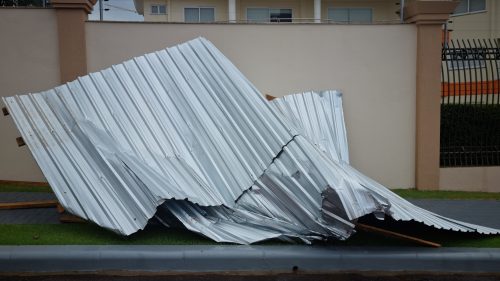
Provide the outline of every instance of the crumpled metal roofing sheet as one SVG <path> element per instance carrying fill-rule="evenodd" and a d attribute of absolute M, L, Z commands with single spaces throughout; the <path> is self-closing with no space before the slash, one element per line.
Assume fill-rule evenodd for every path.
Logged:
<path fill-rule="evenodd" d="M 290 95 L 276 99 L 271 102 L 291 123 L 297 127 L 298 131 L 312 141 L 317 148 L 324 152 L 326 156 L 341 166 L 347 178 L 360 185 L 374 197 L 386 202 L 388 206 L 384 206 L 384 213 L 397 220 L 408 221 L 414 220 L 436 228 L 466 232 L 476 232 L 486 234 L 498 234 L 499 230 L 458 221 L 435 214 L 412 204 L 375 181 L 364 175 L 349 165 L 347 139 L 342 107 L 342 94 L 336 91 L 324 91 L 319 93 L 313 92 L 307 92 L 300 94 Z"/>
<path fill-rule="evenodd" d="M 144 227 L 153 215 L 167 225 L 179 224 L 216 240 L 246 244 L 270 238 L 312 240 L 332 236 L 342 239 L 348 238 L 354 230 L 353 220 L 370 213 L 387 214 L 402 220 L 417 220 L 440 228 L 496 234 L 496 230 L 450 220 L 416 207 L 360 173 L 348 165 L 348 153 L 340 93 L 334 92 L 297 94 L 268 103 L 252 84 L 207 40 L 200 38 L 171 48 L 142 56 L 41 93 L 4 98 L 19 130 L 61 203 L 68 211 L 121 234 L 129 235 Z"/>

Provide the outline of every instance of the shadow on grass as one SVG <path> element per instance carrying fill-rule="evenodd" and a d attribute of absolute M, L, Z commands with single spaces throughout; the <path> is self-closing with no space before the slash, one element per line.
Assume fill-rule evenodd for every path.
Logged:
<path fill-rule="evenodd" d="M 46 224 L 16 225 L 0 225 L 0 245 L 214 245 L 219 244 L 205 237 L 184 229 L 167 228 L 158 224 L 150 224 L 143 230 L 129 236 L 122 236 L 90 223 L 81 224 L 56 224 L 50 225 Z M 359 222 L 438 243 L 445 247 L 489 247 L 496 248 L 500 247 L 500 235 L 491 236 L 469 233 L 461 233 L 437 229 L 415 222 L 399 222 L 389 218 L 383 221 L 378 220 L 369 215 L 360 219 Z M 316 241 L 314 245 L 356 246 L 377 247 L 383 246 L 388 247 L 400 247 L 419 246 L 410 242 L 382 236 L 376 234 L 359 231 L 345 241 L 330 239 L 326 241 Z M 255 244 L 256 245 L 286 245 L 287 243 L 274 239 Z"/>
<path fill-rule="evenodd" d="M 377 219 L 372 215 L 368 215 L 359 219 L 358 222 L 399 233 L 441 244 L 444 247 L 489 247 L 496 248 L 500 247 L 500 235 L 484 235 L 476 233 L 468 233 L 437 229 L 415 221 L 408 222 L 396 221 L 389 217 L 382 221 Z M 345 241 L 332 241 L 333 244 L 339 245 L 374 246 L 420 246 L 409 241 L 400 240 L 362 231 L 358 232 Z"/>

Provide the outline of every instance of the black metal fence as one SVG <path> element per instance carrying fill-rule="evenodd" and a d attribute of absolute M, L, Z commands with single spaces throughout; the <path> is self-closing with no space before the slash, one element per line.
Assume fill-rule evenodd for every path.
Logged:
<path fill-rule="evenodd" d="M 500 39 L 486 39 L 482 40 L 451 40 L 443 45 L 442 55 L 441 121 L 440 158 L 440 167 L 493 166 L 500 165 Z"/>

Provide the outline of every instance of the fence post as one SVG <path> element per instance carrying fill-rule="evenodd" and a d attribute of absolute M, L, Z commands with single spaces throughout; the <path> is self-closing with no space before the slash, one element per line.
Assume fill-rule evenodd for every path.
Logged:
<path fill-rule="evenodd" d="M 417 24 L 417 51 L 416 104 L 416 158 L 415 184 L 417 189 L 439 189 L 440 120 L 441 62 L 442 32 L 442 26 L 447 20 L 458 4 L 458 1 L 444 0 L 415 0 L 406 2 L 404 9 L 405 22 Z"/>
<path fill-rule="evenodd" d="M 79 76 L 87 74 L 87 67 L 85 27 L 85 22 L 87 19 L 87 15 L 91 12 L 96 0 L 51 0 L 52 7 L 56 9 L 56 13 L 58 29 L 59 51 L 60 78 L 62 83 L 74 80 Z"/>

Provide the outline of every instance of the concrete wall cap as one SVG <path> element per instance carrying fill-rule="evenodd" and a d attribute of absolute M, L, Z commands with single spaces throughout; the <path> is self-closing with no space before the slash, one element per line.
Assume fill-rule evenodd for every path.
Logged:
<path fill-rule="evenodd" d="M 443 23 L 448 20 L 449 16 L 455 9 L 459 3 L 459 1 L 453 0 L 415 0 L 407 2 L 404 8 L 404 14 L 406 23 L 434 23 L 436 24 Z"/>
<path fill-rule="evenodd" d="M 52 0 L 51 2 L 51 6 L 56 9 L 83 9 L 88 15 L 93 10 L 93 6 L 96 4 L 97 0 Z"/>

